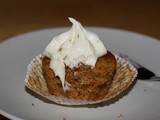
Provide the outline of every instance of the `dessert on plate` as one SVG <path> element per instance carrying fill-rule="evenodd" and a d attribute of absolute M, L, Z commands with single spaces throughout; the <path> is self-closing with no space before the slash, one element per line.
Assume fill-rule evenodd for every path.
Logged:
<path fill-rule="evenodd" d="M 98 103 L 110 99 L 114 97 L 130 86 L 134 80 L 137 74 L 136 69 L 129 63 L 123 59 L 109 51 L 105 47 L 102 42 L 96 34 L 88 31 L 82 27 L 82 26 L 79 22 L 72 18 L 68 19 L 73 23 L 72 28 L 68 31 L 58 36 L 54 37 L 52 41 L 48 45 L 42 54 L 39 55 L 32 60 L 28 67 L 27 73 L 25 81 L 27 87 L 37 93 L 50 100 L 60 104 L 72 105 L 91 104 Z"/>

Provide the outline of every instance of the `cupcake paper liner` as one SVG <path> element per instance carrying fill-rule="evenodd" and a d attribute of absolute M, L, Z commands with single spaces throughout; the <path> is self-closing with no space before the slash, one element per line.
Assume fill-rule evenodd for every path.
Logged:
<path fill-rule="evenodd" d="M 93 104 L 102 102 L 110 99 L 116 96 L 122 92 L 126 89 L 132 84 L 135 79 L 137 75 L 137 71 L 135 67 L 130 64 L 129 62 L 122 58 L 117 55 L 115 55 L 115 57 L 117 61 L 117 66 L 115 75 L 110 88 L 108 92 L 105 97 L 101 100 L 92 101 L 82 100 L 69 99 L 65 97 L 61 96 L 55 96 L 50 94 L 47 87 L 45 78 L 43 77 L 42 66 L 42 60 L 44 56 L 44 54 L 42 53 L 33 59 L 28 66 L 27 70 L 27 74 L 25 79 L 25 83 L 28 88 L 42 96 L 56 103 L 66 105 L 78 105 Z"/>

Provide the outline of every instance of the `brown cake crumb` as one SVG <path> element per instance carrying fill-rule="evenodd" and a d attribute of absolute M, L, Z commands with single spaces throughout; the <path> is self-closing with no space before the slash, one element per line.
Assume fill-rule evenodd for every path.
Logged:
<path fill-rule="evenodd" d="M 63 120 L 67 120 L 64 116 L 63 119 Z"/>
<path fill-rule="evenodd" d="M 117 116 L 119 117 L 117 118 L 121 118 L 125 117 L 121 114 Z"/>
<path fill-rule="evenodd" d="M 32 106 L 35 106 L 34 102 L 33 104 L 32 102 Z"/>

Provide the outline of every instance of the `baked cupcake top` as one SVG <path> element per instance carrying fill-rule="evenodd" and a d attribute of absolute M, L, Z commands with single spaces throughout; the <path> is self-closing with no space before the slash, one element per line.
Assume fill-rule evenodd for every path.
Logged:
<path fill-rule="evenodd" d="M 69 68 L 80 67 L 78 66 L 82 63 L 85 65 L 89 65 L 92 67 L 94 67 L 98 58 L 106 54 L 107 52 L 106 48 L 105 47 L 99 38 L 95 33 L 90 32 L 83 28 L 81 24 L 79 22 L 72 18 L 69 18 L 69 19 L 72 23 L 73 24 L 70 30 L 58 36 L 54 37 L 52 41 L 49 43 L 44 52 L 45 55 L 51 59 L 50 66 L 50 68 L 54 71 L 55 75 L 59 77 L 61 81 L 63 89 L 67 89 L 67 84 L 65 81 L 65 66 L 68 66 Z"/>

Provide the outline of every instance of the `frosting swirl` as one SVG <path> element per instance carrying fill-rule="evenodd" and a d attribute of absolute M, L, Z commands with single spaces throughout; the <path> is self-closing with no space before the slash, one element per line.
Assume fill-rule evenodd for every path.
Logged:
<path fill-rule="evenodd" d="M 80 23 L 74 19 L 73 18 L 69 18 L 69 19 L 72 23 L 73 24 L 70 30 L 60 35 L 53 38 L 53 40 L 49 43 L 44 52 L 45 55 L 51 59 L 50 66 L 50 68 L 54 71 L 55 75 L 59 77 L 61 81 L 63 89 L 65 90 L 68 89 L 67 84 L 67 83 L 65 80 L 65 65 L 73 69 L 75 67 L 77 67 L 82 63 L 86 65 L 91 65 L 89 66 L 94 67 L 98 58 L 98 57 L 102 56 L 107 53 L 107 51 L 105 47 L 99 38 L 96 34 L 88 31 L 84 29 Z"/>

